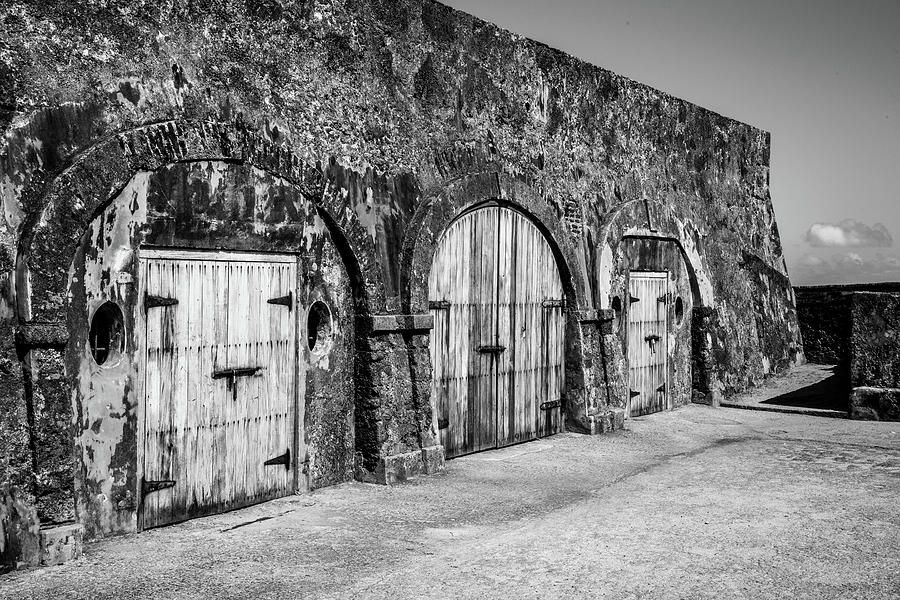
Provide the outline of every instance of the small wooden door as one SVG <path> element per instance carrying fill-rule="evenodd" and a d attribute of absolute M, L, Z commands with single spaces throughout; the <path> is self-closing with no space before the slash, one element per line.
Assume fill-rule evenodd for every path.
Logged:
<path fill-rule="evenodd" d="M 296 485 L 293 472 L 295 391 L 297 366 L 296 319 L 293 303 L 298 278 L 295 256 L 170 251 L 143 251 L 141 270 L 145 301 L 145 355 L 143 467 L 141 527 L 148 528 L 253 504 L 291 493 Z"/>
<path fill-rule="evenodd" d="M 667 378 L 667 325 L 668 303 L 668 274 L 653 272 L 631 272 L 629 285 L 630 305 L 628 309 L 628 352 L 630 389 L 629 416 L 637 416 L 668 409 Z"/>
<path fill-rule="evenodd" d="M 435 320 L 431 341 L 433 392 L 442 444 L 448 457 L 452 457 L 529 440 L 559 432 L 562 428 L 562 398 L 564 379 L 564 337 L 565 321 L 562 284 L 551 248 L 537 227 L 522 214 L 501 206 L 489 206 L 467 213 L 450 225 L 440 241 L 434 257 L 429 282 L 429 296 Z"/>

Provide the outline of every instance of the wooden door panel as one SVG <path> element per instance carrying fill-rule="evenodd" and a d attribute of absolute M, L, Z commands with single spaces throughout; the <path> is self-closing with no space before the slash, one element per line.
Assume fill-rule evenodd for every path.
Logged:
<path fill-rule="evenodd" d="M 629 403 L 629 415 L 636 416 L 665 410 L 668 406 L 667 373 L 667 327 L 668 273 L 631 272 L 629 287 L 630 304 L 628 308 L 628 341 L 629 379 L 632 398 Z"/>
<path fill-rule="evenodd" d="M 177 298 L 177 305 L 147 310 L 144 423 L 144 480 L 176 482 L 174 486 L 147 494 L 142 501 L 142 527 L 151 527 L 251 504 L 290 493 L 294 478 L 286 466 L 264 466 L 265 461 L 284 454 L 293 444 L 293 413 L 295 400 L 296 316 L 284 306 L 268 304 L 267 300 L 293 292 L 296 286 L 296 260 L 292 257 L 271 257 L 228 260 L 228 253 L 217 253 L 217 260 L 205 260 L 205 254 L 179 252 L 177 257 L 158 256 L 141 260 L 147 294 Z M 259 368 L 253 375 L 234 377 L 221 376 L 225 370 Z"/>
<path fill-rule="evenodd" d="M 538 228 L 520 213 L 494 205 L 468 213 L 450 225 L 436 248 L 429 280 L 429 295 L 436 324 L 431 336 L 431 358 L 434 371 L 432 389 L 442 444 L 450 457 L 527 440 L 559 431 L 563 425 L 559 405 L 541 411 L 541 404 L 562 399 L 565 313 L 562 305 L 545 306 L 547 300 L 562 300 L 563 291 L 553 252 Z"/>

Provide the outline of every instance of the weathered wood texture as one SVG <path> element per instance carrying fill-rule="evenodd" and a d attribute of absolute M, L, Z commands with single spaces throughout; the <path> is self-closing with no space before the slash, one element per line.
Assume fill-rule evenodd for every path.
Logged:
<path fill-rule="evenodd" d="M 629 416 L 637 416 L 657 412 L 668 408 L 667 379 L 667 357 L 668 273 L 632 272 L 630 276 L 628 318 L 628 354 L 631 397 L 628 410 Z"/>
<path fill-rule="evenodd" d="M 435 252 L 429 283 L 429 295 L 435 320 L 431 344 L 434 396 L 442 442 L 448 458 L 524 441 L 561 431 L 561 410 L 564 373 L 564 314 L 562 285 L 553 253 L 540 231 L 524 215 L 506 208 L 493 206 L 471 211 L 450 225 Z"/>
<path fill-rule="evenodd" d="M 296 312 L 284 306 L 269 304 L 267 300 L 295 292 L 297 281 L 296 258 L 269 255 L 257 257 L 219 255 L 208 261 L 202 252 L 185 257 L 142 259 L 142 273 L 148 295 L 178 299 L 175 305 L 150 308 L 146 314 L 146 330 L 143 481 L 175 481 L 175 486 L 143 495 L 141 516 L 144 529 L 248 505 L 292 493 L 295 479 L 285 464 L 265 466 L 264 462 L 294 450 L 294 415 L 297 362 L 296 339 Z M 244 375 L 229 370 L 260 370 Z"/>

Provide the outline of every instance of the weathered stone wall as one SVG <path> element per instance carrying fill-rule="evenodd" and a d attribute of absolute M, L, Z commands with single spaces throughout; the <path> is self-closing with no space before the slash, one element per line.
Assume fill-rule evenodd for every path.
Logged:
<path fill-rule="evenodd" d="M 851 355 L 850 366 L 851 384 L 855 387 L 864 386 L 890 388 L 900 388 L 900 293 L 856 292 L 852 294 L 851 309 L 852 326 L 850 339 Z"/>
<path fill-rule="evenodd" d="M 64 327 L 83 301 L 67 296 L 72 258 L 89 225 L 139 173 L 156 173 L 160 192 L 140 230 L 144 243 L 251 249 L 297 248 L 311 218 L 325 222 L 346 276 L 335 299 L 339 314 L 352 315 L 357 358 L 353 390 L 339 386 L 316 397 L 308 426 L 316 431 L 320 422 L 345 415 L 334 403 L 355 403 L 356 413 L 332 441 L 335 448 L 354 445 L 363 474 L 376 474 L 421 452 L 423 464 L 435 461 L 425 328 L 374 333 L 374 317 L 427 313 L 427 273 L 435 240 L 460 209 L 496 197 L 532 214 L 557 252 L 571 314 L 567 329 L 567 416 L 569 427 L 594 430 L 628 394 L 621 348 L 609 326 L 612 291 L 627 271 L 620 249 L 623 238 L 665 238 L 678 242 L 701 320 L 693 319 L 694 387 L 723 394 L 739 391 L 802 357 L 796 318 L 769 195 L 769 135 L 427 0 L 233 1 L 164 4 L 142 0 L 84 1 L 75 11 L 53 3 L 7 2 L 0 10 L 0 127 L 0 292 L 0 424 L 3 477 L 40 494 L 35 475 L 44 472 L 59 485 L 71 465 L 55 450 L 35 467 L 28 432 L 36 417 L 59 426 L 66 419 L 58 398 L 71 391 L 74 361 L 66 374 L 46 370 L 51 352 L 74 352 Z M 205 160 L 258 169 L 283 182 L 257 219 L 256 193 L 218 203 L 205 187 L 214 175 Z M 325 485 L 347 476 L 354 466 L 344 458 L 318 457 L 311 477 Z M 300 217 L 288 213 L 299 196 L 316 208 Z M 47 519 L 64 510 L 46 506 Z"/>
<path fill-rule="evenodd" d="M 820 364 L 841 364 L 846 368 L 850 354 L 851 297 L 848 292 L 833 288 L 821 288 L 797 287 L 796 291 L 798 319 L 803 341 L 803 345 L 806 356 L 809 361 Z"/>

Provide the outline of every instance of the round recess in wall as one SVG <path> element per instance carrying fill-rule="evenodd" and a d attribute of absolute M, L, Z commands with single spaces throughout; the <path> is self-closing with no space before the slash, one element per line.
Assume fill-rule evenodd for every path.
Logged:
<path fill-rule="evenodd" d="M 316 301 L 308 308 L 307 325 L 308 346 L 311 351 L 324 351 L 327 345 L 331 340 L 333 336 L 333 328 L 332 315 L 328 305 L 321 301 Z"/>
<path fill-rule="evenodd" d="M 680 296 L 676 298 L 674 310 L 675 310 L 675 324 L 680 327 L 684 321 L 684 304 L 683 300 Z"/>
<path fill-rule="evenodd" d="M 125 350 L 125 333 L 124 316 L 118 305 L 112 302 L 104 302 L 94 313 L 91 319 L 89 334 L 89 344 L 92 357 L 97 364 L 106 367 L 112 367 L 118 363 Z"/>
<path fill-rule="evenodd" d="M 620 296 L 614 296 L 611 303 L 611 307 L 617 315 L 621 313 L 622 308 L 622 304 Z"/>

